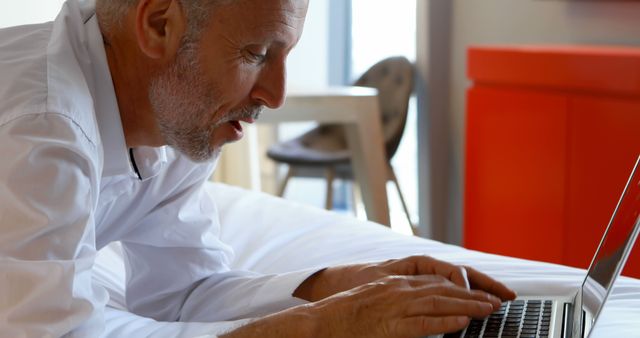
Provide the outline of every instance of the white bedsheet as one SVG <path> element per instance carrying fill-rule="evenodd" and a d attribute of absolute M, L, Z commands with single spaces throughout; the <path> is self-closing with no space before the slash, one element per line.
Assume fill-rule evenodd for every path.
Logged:
<path fill-rule="evenodd" d="M 397 234 L 380 225 L 369 223 L 261 194 L 219 184 L 211 184 L 208 188 L 217 201 L 222 220 L 222 236 L 236 251 L 234 267 L 269 273 L 287 271 L 345 263 L 370 261 L 401 257 L 414 254 L 426 254 L 456 263 L 471 265 L 507 283 L 522 295 L 535 294 L 565 294 L 578 287 L 584 275 L 584 270 L 549 264 L 486 254 L 428 240 Z M 193 337 L 226 331 L 244 322 L 204 323 L 170 323 L 158 322 L 126 312 L 124 304 L 124 272 L 117 245 L 112 245 L 99 252 L 95 278 L 109 289 L 111 300 L 106 315 L 108 328 L 104 337 Z M 605 308 L 592 337 L 640 337 L 640 280 L 621 278 Z"/>

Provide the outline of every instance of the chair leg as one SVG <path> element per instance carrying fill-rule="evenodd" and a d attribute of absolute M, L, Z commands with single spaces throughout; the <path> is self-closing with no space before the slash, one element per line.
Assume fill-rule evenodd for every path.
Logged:
<path fill-rule="evenodd" d="M 390 164 L 388 168 L 389 174 L 389 176 L 394 183 L 398 192 L 401 202 L 409 223 L 415 236 L 416 230 L 414 225 L 411 219 L 410 213 L 409 211 L 403 195 L 401 191 L 400 186 L 394 171 Z"/>
<path fill-rule="evenodd" d="M 352 200 L 354 216 L 358 219 L 360 215 L 363 215 L 367 213 L 362 213 L 361 206 L 362 202 L 362 198 L 360 188 L 358 184 L 355 180 L 351 180 L 352 194 Z"/>
<path fill-rule="evenodd" d="M 325 208 L 330 211 L 333 207 L 333 183 L 335 175 L 335 171 L 334 167 L 331 166 L 326 169 L 327 188 L 326 191 L 326 197 Z"/>
<path fill-rule="evenodd" d="M 292 166 L 288 166 L 288 170 L 286 175 L 282 182 L 281 183 L 279 189 L 278 196 L 283 197 L 284 195 L 285 190 L 288 183 L 288 182 L 293 175 L 295 171 L 293 167 Z"/>

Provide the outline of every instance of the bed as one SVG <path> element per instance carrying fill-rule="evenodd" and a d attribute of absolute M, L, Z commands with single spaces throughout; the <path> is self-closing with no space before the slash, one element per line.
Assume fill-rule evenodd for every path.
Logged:
<path fill-rule="evenodd" d="M 245 190 L 217 183 L 208 183 L 208 191 L 217 201 L 221 217 L 223 239 L 233 247 L 236 253 L 233 264 L 237 268 L 269 273 L 292 271 L 315 267 L 348 263 L 382 260 L 416 254 L 426 254 L 455 263 L 471 265 L 505 282 L 521 295 L 541 294 L 565 294 L 579 286 L 585 271 L 558 265 L 511 258 L 472 251 L 456 246 L 395 233 L 380 225 L 329 212 L 316 208 L 283 200 L 269 195 Z M 95 280 L 107 289 L 111 297 L 106 313 L 107 329 L 102 337 L 215 337 L 216 333 L 224 332 L 243 324 L 245 321 L 210 323 L 177 323 L 159 322 L 127 312 L 124 303 L 124 270 L 118 244 L 114 243 L 100 251 L 97 261 Z M 623 277 L 618 280 L 613 294 L 606 306 L 592 337 L 640 337 L 640 280 Z M 304 255 L 290 253 L 306 252 Z"/>

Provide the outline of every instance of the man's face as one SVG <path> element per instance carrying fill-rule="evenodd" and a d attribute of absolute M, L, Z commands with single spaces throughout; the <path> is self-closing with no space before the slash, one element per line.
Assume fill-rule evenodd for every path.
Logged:
<path fill-rule="evenodd" d="M 224 144 L 239 140 L 243 135 L 240 121 L 251 123 L 257 118 L 263 107 L 276 108 L 284 102 L 286 73 L 285 68 L 286 57 L 301 35 L 307 8 L 307 0 L 238 0 L 215 9 L 208 24 L 199 37 L 186 37 L 174 61 L 154 78 L 149 89 L 149 98 L 155 113 L 161 133 L 167 143 L 195 161 L 206 161 L 216 156 Z"/>

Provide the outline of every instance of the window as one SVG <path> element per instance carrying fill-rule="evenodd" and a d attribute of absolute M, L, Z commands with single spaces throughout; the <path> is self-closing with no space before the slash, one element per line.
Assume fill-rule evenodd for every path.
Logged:
<path fill-rule="evenodd" d="M 350 77 L 353 82 L 371 66 L 380 60 L 390 56 L 404 56 L 414 63 L 416 56 L 416 0 L 352 0 L 351 19 L 351 56 Z M 417 211 L 418 189 L 417 162 L 417 111 L 415 99 L 411 99 L 407 123 L 400 147 L 392 160 L 393 165 L 411 214 L 414 225 L 418 223 Z M 392 225 L 397 230 L 404 233 L 411 232 L 399 198 L 394 187 L 389 182 L 388 193 Z"/>
<path fill-rule="evenodd" d="M 352 48 L 351 53 L 352 57 L 351 78 L 355 79 L 377 61 L 389 56 L 400 55 L 407 57 L 410 61 L 415 61 L 416 51 L 416 0 L 352 0 L 351 19 L 352 23 L 351 34 Z"/>

